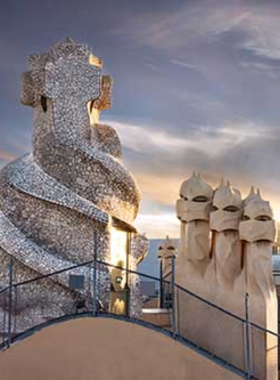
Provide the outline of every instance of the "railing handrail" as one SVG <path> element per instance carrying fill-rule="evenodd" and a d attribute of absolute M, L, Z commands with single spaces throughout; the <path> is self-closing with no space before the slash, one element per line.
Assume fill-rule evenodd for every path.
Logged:
<path fill-rule="evenodd" d="M 215 304 L 210 301 L 209 301 L 195 293 L 175 283 L 175 287 L 176 287 L 180 290 L 203 302 L 208 305 L 230 316 L 244 323 L 247 321 L 243 318 Z"/>
<path fill-rule="evenodd" d="M 165 283 L 170 285 L 172 281 L 168 281 L 163 278 L 158 277 L 154 276 L 141 272 L 119 266 L 100 260 L 95 260 L 93 259 L 88 261 L 70 266 L 47 274 L 35 277 L 31 279 L 11 284 L 13 288 L 14 288 L 47 278 L 81 267 L 96 263 L 100 265 L 105 265 L 106 267 L 110 267 L 143 277 L 156 281 Z M 184 292 L 215 309 L 245 324 L 247 320 L 243 318 L 230 311 L 223 308 L 210 301 L 207 300 L 201 296 L 174 282 L 174 286 L 178 289 Z M 253 322 L 249 321 L 248 322 L 250 325 L 266 333 L 268 333 L 280 338 L 280 334 L 267 329 Z M 0 294 L 4 293 L 11 288 L 8 286 L 0 290 Z"/>
<path fill-rule="evenodd" d="M 171 269 L 168 273 L 163 276 L 163 278 L 165 278 L 171 275 L 172 273 Z"/>
<path fill-rule="evenodd" d="M 0 294 L 4 293 L 4 292 L 9 290 L 9 286 L 6 286 L 6 287 L 0 290 Z"/>
<path fill-rule="evenodd" d="M 47 274 L 35 277 L 31 279 L 23 281 L 17 283 L 13 283 L 12 287 L 17 287 L 23 285 L 25 285 L 29 283 L 41 280 L 45 278 L 46 278 L 60 274 L 64 272 L 88 265 L 94 262 L 94 260 L 91 260 L 89 261 L 71 266 L 58 270 L 54 272 L 51 272 Z"/>
<path fill-rule="evenodd" d="M 126 268 L 109 263 L 105 261 L 97 260 L 96 261 L 92 259 L 92 260 L 71 266 L 43 275 L 35 277 L 31 279 L 15 283 L 13 283 L 12 287 L 16 287 L 40 280 L 46 278 L 60 274 L 74 269 L 92 264 L 93 262 L 110 267 L 118 269 L 147 278 L 157 281 L 161 281 L 165 283 L 170 284 L 170 281 L 164 280 L 162 280 L 158 277 L 150 275 L 127 268 Z M 6 287 L 0 291 L 0 295 L 3 292 L 7 291 L 10 287 Z"/>

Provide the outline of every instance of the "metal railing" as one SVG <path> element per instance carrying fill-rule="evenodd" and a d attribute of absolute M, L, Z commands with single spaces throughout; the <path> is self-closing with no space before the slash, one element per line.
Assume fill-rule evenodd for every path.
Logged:
<path fill-rule="evenodd" d="M 254 371 L 254 350 L 258 349 L 254 344 L 256 336 L 280 338 L 276 332 L 267 330 L 250 321 L 248 307 L 248 293 L 244 298 L 244 318 L 232 313 L 175 283 L 174 259 L 172 263 L 172 270 L 169 277 L 170 281 L 133 270 L 124 268 L 98 259 L 96 250 L 92 260 L 62 269 L 55 272 L 21 281 L 17 281 L 17 275 L 13 267 L 13 260 L 10 256 L 8 285 L 0 291 L 0 332 L 2 336 L 2 342 L 0 348 L 8 348 L 16 340 L 27 332 L 52 321 L 63 318 L 86 315 L 96 316 L 113 315 L 123 318 L 127 318 L 149 326 L 153 325 L 159 327 L 175 339 L 190 345 L 207 355 L 241 374 L 245 378 L 252 379 L 260 377 Z M 141 291 L 141 279 L 154 282 L 156 291 L 154 297 L 148 296 Z M 160 324 L 157 317 L 153 321 L 153 313 L 146 314 L 144 308 L 154 301 L 154 309 L 160 307 L 155 313 L 162 313 Z M 231 347 L 233 338 L 240 349 L 238 357 L 233 359 Z M 223 345 L 213 349 L 213 343 L 223 333 Z M 204 318 L 203 322 L 197 317 L 200 313 L 206 313 L 210 318 Z M 168 298 L 170 302 L 166 304 L 161 300 L 157 303 L 157 298 Z M 112 282 L 112 277 L 116 282 L 116 288 Z M 163 313 L 162 307 L 169 309 Z M 124 283 L 123 278 L 129 279 Z M 188 322 L 186 327 L 186 318 Z"/>

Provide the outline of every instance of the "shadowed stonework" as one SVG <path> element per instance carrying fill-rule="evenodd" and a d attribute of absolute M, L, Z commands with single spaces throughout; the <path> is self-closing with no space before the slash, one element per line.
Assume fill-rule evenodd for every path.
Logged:
<path fill-rule="evenodd" d="M 100 111 L 111 107 L 111 77 L 101 75 L 102 61 L 93 55 L 88 46 L 76 44 L 73 40 L 68 39 L 53 46 L 48 53 L 31 56 L 29 60 L 29 71 L 22 75 L 21 103 L 34 108 L 33 152 L 7 165 L 2 171 L 0 177 L 0 286 L 5 287 L 8 283 L 8 257 L 13 256 L 14 282 L 26 280 L 93 259 L 94 245 L 94 232 L 97 232 L 98 258 L 113 264 L 134 269 L 147 253 L 148 246 L 147 239 L 139 234 L 131 224 L 137 215 L 140 199 L 140 192 L 134 178 L 122 163 L 122 150 L 120 141 L 114 129 L 99 123 Z M 17 296 L 17 307 L 13 312 L 19 315 L 18 331 L 58 315 L 60 310 L 74 313 L 76 300 L 82 298 L 88 309 L 92 301 L 92 272 L 82 267 L 42 281 Z M 124 286 L 128 295 L 123 301 L 130 316 L 140 313 L 141 304 L 138 294 L 138 278 L 134 274 Z M 119 297 L 117 290 L 112 298 L 111 274 L 107 270 L 99 271 L 100 300 L 105 309 L 114 308 L 113 301 Z M 85 276 L 84 289 L 78 290 L 69 286 L 69 274 Z M 6 305 L 2 304 L 2 312 Z"/>

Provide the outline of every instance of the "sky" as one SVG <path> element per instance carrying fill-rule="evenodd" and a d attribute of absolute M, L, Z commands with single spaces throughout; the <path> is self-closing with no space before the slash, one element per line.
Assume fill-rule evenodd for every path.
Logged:
<path fill-rule="evenodd" d="M 271 201 L 276 218 L 280 220 L 280 46 L 280 2 L 267 0 L 172 0 L 101 0 L 50 0 L 41 2 L 33 0 L 1 0 L 0 33 L 0 167 L 31 150 L 32 128 L 32 110 L 19 103 L 20 83 L 20 74 L 27 70 L 27 56 L 47 50 L 54 43 L 67 37 L 91 46 L 93 53 L 104 60 L 103 73 L 112 75 L 114 79 L 112 110 L 102 112 L 101 122 L 110 124 L 117 130 L 123 144 L 125 165 L 134 173 L 142 191 L 142 202 L 136 225 L 151 238 L 161 238 L 168 234 L 175 238 L 179 236 L 179 224 L 176 218 L 174 206 L 178 195 L 181 182 L 190 176 L 194 169 L 200 172 L 203 178 L 216 188 L 222 176 L 246 195 L 252 185 L 260 188 L 263 197 Z"/>

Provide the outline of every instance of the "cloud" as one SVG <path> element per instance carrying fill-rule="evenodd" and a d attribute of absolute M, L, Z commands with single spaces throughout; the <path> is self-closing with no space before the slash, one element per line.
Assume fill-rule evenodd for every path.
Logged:
<path fill-rule="evenodd" d="M 140 212 L 143 215 L 151 215 L 151 209 L 155 218 L 153 223 L 160 219 L 160 215 L 171 214 L 175 204 L 182 181 L 189 177 L 194 169 L 199 170 L 207 182 L 215 188 L 223 177 L 229 180 L 235 187 L 239 188 L 245 197 L 249 191 L 252 184 L 261 189 L 265 199 L 270 199 L 275 210 L 276 217 L 280 218 L 280 199 L 278 195 L 280 169 L 278 164 L 279 160 L 280 132 L 278 127 L 270 125 L 262 125 L 251 121 L 227 122 L 223 125 L 217 126 L 196 126 L 192 129 L 181 129 L 181 135 L 174 136 L 166 129 L 157 125 L 127 123 L 106 120 L 106 122 L 115 128 L 119 134 L 125 151 L 124 160 L 137 179 L 143 194 L 143 200 Z M 154 224 L 153 231 L 161 229 Z M 140 225 L 144 226 L 143 217 Z M 274 173 L 273 177 L 269 173 Z"/>
<path fill-rule="evenodd" d="M 178 196 L 179 192 L 179 187 L 181 183 L 184 178 L 178 174 L 177 176 L 170 172 L 169 175 L 157 176 L 151 173 L 142 171 L 143 172 L 136 172 L 137 180 L 141 189 L 143 196 L 143 200 L 149 200 L 149 204 L 146 206 L 146 210 L 153 209 L 157 212 L 165 206 L 173 207 Z M 156 203 L 151 206 L 151 202 Z M 189 175 L 186 172 L 185 175 Z"/>
<path fill-rule="evenodd" d="M 148 232 L 148 238 L 165 238 L 167 234 L 173 238 L 178 238 L 180 231 L 180 225 L 175 213 L 146 214 L 139 214 L 135 222 L 135 224 L 139 230 L 139 231 L 144 232 Z"/>
<path fill-rule="evenodd" d="M 250 12 L 243 1 L 238 0 L 234 3 L 227 1 L 218 1 L 201 0 L 191 3 L 186 3 L 182 6 L 174 6 L 170 12 L 166 12 L 164 8 L 156 14 L 139 13 L 138 16 L 131 18 L 125 22 L 118 28 L 114 30 L 114 34 L 124 37 L 131 38 L 139 44 L 145 44 L 160 49 L 164 48 L 169 50 L 171 47 L 186 46 L 195 38 L 200 37 L 204 38 L 207 37 L 218 36 L 231 30 L 239 26 L 248 16 Z M 127 35 L 127 29 L 130 29 L 130 35 Z"/>
<path fill-rule="evenodd" d="M 256 9 L 255 12 L 248 17 L 242 28 L 247 33 L 247 37 L 241 45 L 242 48 L 249 50 L 257 56 L 265 57 L 271 59 L 280 60 L 280 27 L 279 23 L 280 7 L 274 6 L 272 7 L 261 7 Z"/>
<path fill-rule="evenodd" d="M 189 69 L 194 70 L 198 69 L 197 68 L 196 66 L 186 62 L 175 59 L 171 59 L 170 62 L 172 64 L 180 67 Z"/>
<path fill-rule="evenodd" d="M 245 61 L 241 61 L 240 63 L 240 67 L 244 68 L 249 75 L 254 74 L 257 76 L 263 74 L 267 75 L 270 79 L 275 80 L 280 78 L 280 67 L 275 65 L 264 62 Z"/>
<path fill-rule="evenodd" d="M 156 15 L 140 14 L 138 18 L 134 16 L 131 22 L 126 22 L 113 32 L 126 39 L 132 39 L 139 45 L 145 45 L 157 50 L 161 50 L 170 53 L 180 48 L 187 52 L 191 46 L 203 43 L 214 43 L 219 39 L 226 37 L 231 33 L 238 36 L 235 46 L 236 48 L 243 49 L 250 51 L 257 56 L 261 56 L 271 59 L 280 59 L 280 26 L 279 22 L 280 12 L 280 5 L 275 2 L 270 1 L 264 2 L 249 2 L 245 0 L 228 1 L 214 0 L 200 0 L 193 2 L 189 2 L 182 6 L 176 8 L 167 14 L 164 10 Z M 176 57 L 172 57 L 173 60 L 180 62 Z"/>
<path fill-rule="evenodd" d="M 175 215 L 174 206 L 181 182 L 189 176 L 194 168 L 199 170 L 210 184 L 216 187 L 222 175 L 246 194 L 252 184 L 261 187 L 264 197 L 270 199 L 276 208 L 276 214 L 280 217 L 278 193 L 280 184 L 280 144 L 279 135 L 280 113 L 278 105 L 280 90 L 278 79 L 280 71 L 280 3 L 272 0 L 203 0 L 166 2 L 128 2 L 122 7 L 115 2 L 104 0 L 108 9 L 100 20 L 97 12 L 89 13 L 90 1 L 86 10 L 79 9 L 80 21 L 74 24 L 68 21 L 78 17 L 73 3 L 66 17 L 60 8 L 56 14 L 53 31 L 47 37 L 37 33 L 30 46 L 30 37 L 46 23 L 46 16 L 39 7 L 29 13 L 30 8 L 25 5 L 26 13 L 25 19 L 19 11 L 13 25 L 13 34 L 0 37 L 3 54 L 0 69 L 4 75 L 0 91 L 1 135 L 0 148 L 3 152 L 0 164 L 31 149 L 31 110 L 25 111 L 15 107 L 18 97 L 18 79 L 21 72 L 27 69 L 26 55 L 43 50 L 71 27 L 71 36 L 92 45 L 93 51 L 105 60 L 105 69 L 114 76 L 114 107 L 107 117 L 108 121 L 119 132 L 124 148 L 124 162 L 137 178 L 143 193 L 139 222 L 142 230 L 164 236 L 169 223 Z M 12 13 L 9 18 L 5 16 L 6 23 L 11 24 Z M 92 31 L 93 18 L 95 27 L 93 39 Z M 177 229 L 170 223 L 170 229 Z M 35 16 L 38 22 L 32 22 Z"/>
<path fill-rule="evenodd" d="M 14 160 L 16 157 L 15 155 L 11 154 L 8 152 L 1 150 L 0 151 L 0 160 L 7 162 Z"/>
<path fill-rule="evenodd" d="M 238 146 L 242 146 L 245 148 L 247 144 L 257 144 L 274 139 L 272 132 L 274 128 L 266 126 L 260 126 L 252 122 L 248 122 L 241 124 L 227 123 L 218 129 L 217 126 L 197 126 L 191 130 L 186 134 L 182 131 L 182 137 L 174 136 L 164 130 L 154 126 L 144 126 L 114 121 L 105 121 L 113 127 L 120 135 L 123 145 L 133 151 L 148 154 L 154 151 L 160 151 L 164 154 L 175 152 L 178 154 L 187 150 L 197 151 L 210 157 L 214 157 L 218 158 Z"/>

